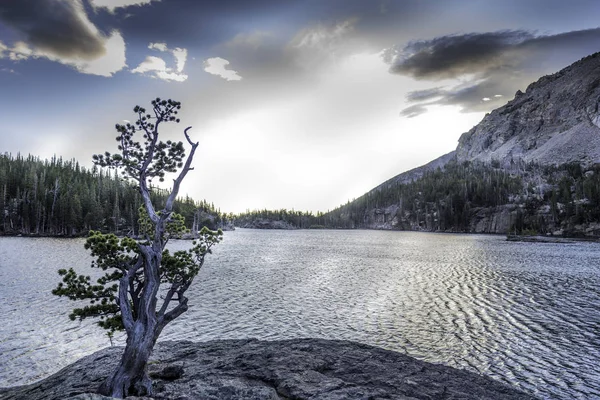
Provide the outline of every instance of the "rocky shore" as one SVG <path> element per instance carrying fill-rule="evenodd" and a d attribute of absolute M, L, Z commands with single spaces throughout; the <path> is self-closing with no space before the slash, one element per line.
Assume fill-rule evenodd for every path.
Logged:
<path fill-rule="evenodd" d="M 200 343 L 184 341 L 158 343 L 149 364 L 149 372 L 154 381 L 154 399 L 242 399 L 246 400 L 305 399 L 343 400 L 348 399 L 524 399 L 534 398 L 487 377 L 449 367 L 423 362 L 403 354 L 353 342 L 318 339 L 300 339 L 277 341 L 248 340 L 225 340 Z M 106 400 L 110 398 L 92 394 L 118 361 L 123 348 L 111 347 L 85 357 L 55 374 L 37 383 L 19 387 L 0 389 L 0 400 L 42 400 L 61 399 L 84 400 Z"/>

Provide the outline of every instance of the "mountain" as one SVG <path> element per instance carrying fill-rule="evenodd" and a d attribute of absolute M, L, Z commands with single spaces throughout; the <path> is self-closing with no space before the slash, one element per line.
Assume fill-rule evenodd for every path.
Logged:
<path fill-rule="evenodd" d="M 544 165 L 577 162 L 585 165 L 600 162 L 600 53 L 595 53 L 552 75 L 545 76 L 528 86 L 525 93 L 518 91 L 513 99 L 503 106 L 486 115 L 480 123 L 460 137 L 456 155 L 459 161 L 470 161 L 477 160 L 487 162 L 498 159 L 504 165 L 515 159 L 519 159 Z"/>
<path fill-rule="evenodd" d="M 441 168 L 450 161 L 479 161 L 486 162 L 499 161 L 505 166 L 518 160 L 545 165 L 554 165 L 575 162 L 587 165 L 600 162 L 600 51 L 584 58 L 552 75 L 545 76 L 528 86 L 525 93 L 517 91 L 514 98 L 505 105 L 487 114 L 482 121 L 460 137 L 456 150 L 446 154 L 424 165 L 402 173 L 383 183 L 375 189 L 394 183 L 408 183 L 423 176 L 425 172 Z"/>
<path fill-rule="evenodd" d="M 600 53 L 595 53 L 552 75 L 546 76 L 529 85 L 524 93 L 520 91 L 505 105 L 486 115 L 481 122 L 460 137 L 456 150 L 415 169 L 400 174 L 386 181 L 359 198 L 324 215 L 325 225 L 331 227 L 500 233 L 509 232 L 572 236 L 600 236 Z"/>

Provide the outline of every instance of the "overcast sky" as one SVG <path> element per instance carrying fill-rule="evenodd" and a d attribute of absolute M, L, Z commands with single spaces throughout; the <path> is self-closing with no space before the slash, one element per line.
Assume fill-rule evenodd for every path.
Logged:
<path fill-rule="evenodd" d="M 192 125 L 191 137 L 200 142 L 194 166 L 181 190 L 194 198 L 210 200 L 223 211 L 239 212 L 248 209 L 286 209 L 326 211 L 358 196 L 399 173 L 418 166 L 454 149 L 460 134 L 470 129 L 489 111 L 507 102 L 540 76 L 554 72 L 587 55 L 600 50 L 600 3 L 596 0 L 396 0 L 261 0 L 257 1 L 133 0 L 0 0 L 0 152 L 31 154 L 46 158 L 55 154 L 91 166 L 92 154 L 116 150 L 114 123 L 135 119 L 131 109 L 137 104 L 146 106 L 153 97 L 172 98 L 182 102 L 181 123 L 163 131 L 166 138 L 182 140 L 182 128 Z"/>

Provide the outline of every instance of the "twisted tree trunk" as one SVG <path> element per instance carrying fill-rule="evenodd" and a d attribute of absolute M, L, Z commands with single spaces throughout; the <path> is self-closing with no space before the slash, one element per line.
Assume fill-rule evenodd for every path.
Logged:
<path fill-rule="evenodd" d="M 160 284 L 159 268 L 161 264 L 163 243 L 161 239 L 157 239 L 151 246 L 140 245 L 141 255 L 141 260 L 130 268 L 128 273 L 121 280 L 119 290 L 119 303 L 127 335 L 126 346 L 119 365 L 115 372 L 99 387 L 99 393 L 113 397 L 122 398 L 132 395 L 139 396 L 152 396 L 152 382 L 147 373 L 147 363 L 157 340 L 164 326 L 160 324 L 156 314 L 157 296 Z M 139 267 L 143 262 L 144 276 L 144 284 L 139 301 L 132 310 L 128 292 L 129 284 Z M 157 231 L 164 229 L 164 222 L 160 226 Z"/>
<path fill-rule="evenodd" d="M 123 398 L 130 395 L 143 396 L 148 396 L 152 395 L 152 382 L 147 373 L 146 367 L 157 337 L 152 326 L 146 327 L 139 323 L 135 323 L 134 334 L 128 336 L 126 347 L 121 359 L 119 366 L 111 376 L 100 386 L 99 393 L 105 395 L 118 398 Z"/>

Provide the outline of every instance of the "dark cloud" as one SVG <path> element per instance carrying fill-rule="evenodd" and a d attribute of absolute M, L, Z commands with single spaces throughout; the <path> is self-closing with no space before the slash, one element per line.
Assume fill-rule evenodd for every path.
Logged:
<path fill-rule="evenodd" d="M 422 90 L 413 91 L 409 92 L 406 96 L 407 101 L 414 102 L 430 100 L 443 95 L 448 92 L 440 87 L 433 88 Z"/>
<path fill-rule="evenodd" d="M 278 23 L 283 19 L 277 17 L 296 4 L 298 0 L 282 2 L 277 0 L 265 0 L 251 1 L 238 0 L 226 1 L 214 0 L 200 1 L 180 0 L 158 1 L 139 7 L 117 8 L 112 13 L 105 9 L 96 10 L 97 15 L 91 16 L 102 26 L 110 25 L 120 30 L 132 43 L 141 45 L 145 43 L 159 41 L 182 47 L 209 47 L 232 38 L 246 27 L 256 24 L 266 30 L 272 24 Z"/>
<path fill-rule="evenodd" d="M 491 33 L 477 33 L 439 37 L 429 41 L 418 41 L 410 43 L 392 60 L 391 72 L 400 74 L 409 75 L 419 79 L 439 79 L 450 78 L 460 75 L 486 70 L 500 64 L 507 63 L 506 54 L 508 50 L 532 38 L 530 33 L 523 31 L 504 31 Z M 393 48 L 387 52 L 394 52 Z"/>
<path fill-rule="evenodd" d="M 435 81 L 460 78 L 466 81 L 456 87 L 439 87 L 409 93 L 406 98 L 408 102 L 426 102 L 419 105 L 459 105 L 463 112 L 488 111 L 499 106 L 509 100 L 518 89 L 522 89 L 543 75 L 555 72 L 583 57 L 600 50 L 600 28 L 587 30 L 575 31 L 555 35 L 537 36 L 530 32 L 522 31 L 505 31 L 444 36 L 427 41 L 419 41 L 411 42 L 402 49 L 394 47 L 385 51 L 383 57 L 390 65 L 390 73 L 412 76 L 417 79 Z M 416 116 L 414 109 L 422 113 L 424 109 L 410 106 L 400 114 L 407 116 Z"/>
<path fill-rule="evenodd" d="M 426 105 L 417 104 L 417 105 L 410 106 L 404 109 L 400 112 L 400 115 L 408 118 L 412 118 L 422 114 L 426 113 L 427 111 Z"/>
<path fill-rule="evenodd" d="M 103 39 L 94 29 L 92 25 L 88 22 L 80 2 L 75 0 L 2 0 L 0 4 L 0 19 L 7 25 L 20 33 L 23 37 L 24 41 L 40 50 L 48 52 L 59 57 L 76 58 L 87 60 L 93 60 L 105 54 Z"/>

